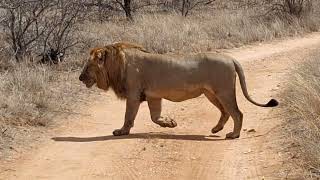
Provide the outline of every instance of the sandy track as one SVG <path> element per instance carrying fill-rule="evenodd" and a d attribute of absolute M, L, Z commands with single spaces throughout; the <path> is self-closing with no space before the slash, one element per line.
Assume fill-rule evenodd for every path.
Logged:
<path fill-rule="evenodd" d="M 224 140 L 225 134 L 232 130 L 233 122 L 230 118 L 224 130 L 214 136 L 210 134 L 210 130 L 217 122 L 220 115 L 218 111 L 206 98 L 202 97 L 179 103 L 164 102 L 164 115 L 173 117 L 178 122 L 178 127 L 171 129 L 161 128 L 151 122 L 148 109 L 146 103 L 142 104 L 134 127 L 130 136 L 115 137 L 111 135 L 114 129 L 122 126 L 124 113 L 125 103 L 116 99 L 111 93 L 101 95 L 97 101 L 88 106 L 83 106 L 81 111 L 90 116 L 71 117 L 56 130 L 53 139 L 48 138 L 41 146 L 32 152 L 26 153 L 19 160 L 5 165 L 10 171 L 0 171 L 0 179 L 130 179 L 264 179 L 277 179 L 287 175 L 280 171 L 282 164 L 282 159 L 267 142 L 277 138 L 271 138 L 274 129 L 282 122 L 275 114 L 272 109 L 256 107 L 245 100 L 239 87 L 237 95 L 240 108 L 244 114 L 244 129 L 255 129 L 256 132 L 243 131 L 239 140 Z M 260 102 L 266 102 L 272 96 L 276 95 L 282 85 L 285 74 L 289 69 L 296 57 L 306 55 L 309 50 L 320 44 L 320 34 L 312 34 L 307 37 L 275 42 L 268 44 L 258 45 L 225 51 L 238 59 L 243 65 L 247 79 L 249 92 L 253 98 Z"/>

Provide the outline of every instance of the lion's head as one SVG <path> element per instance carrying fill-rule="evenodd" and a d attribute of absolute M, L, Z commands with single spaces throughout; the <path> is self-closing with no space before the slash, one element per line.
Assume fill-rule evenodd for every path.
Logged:
<path fill-rule="evenodd" d="M 95 48 L 91 50 L 89 58 L 84 67 L 80 76 L 79 75 L 79 80 L 83 82 L 89 89 L 95 84 L 97 84 L 97 87 L 104 90 L 108 90 L 110 86 L 114 90 L 118 97 L 125 98 L 126 96 L 125 77 L 126 61 L 123 49 L 134 48 L 146 52 L 146 50 L 138 45 L 127 43 L 115 43 L 107 46 Z"/>

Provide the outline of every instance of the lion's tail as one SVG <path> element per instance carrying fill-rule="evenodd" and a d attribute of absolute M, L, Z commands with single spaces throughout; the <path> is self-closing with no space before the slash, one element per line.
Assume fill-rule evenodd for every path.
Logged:
<path fill-rule="evenodd" d="M 240 64 L 240 63 L 233 59 L 235 67 L 237 73 L 239 77 L 240 82 L 242 91 L 247 100 L 252 103 L 258 106 L 263 107 L 274 107 L 278 105 L 279 104 L 277 100 L 273 99 L 272 99 L 266 104 L 261 104 L 256 102 L 250 97 L 248 93 L 245 79 L 244 72 Z"/>

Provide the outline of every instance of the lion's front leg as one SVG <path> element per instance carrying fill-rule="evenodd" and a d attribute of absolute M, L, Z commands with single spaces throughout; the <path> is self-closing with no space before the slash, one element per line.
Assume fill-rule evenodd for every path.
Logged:
<path fill-rule="evenodd" d="M 130 133 L 130 129 L 133 127 L 135 118 L 137 114 L 140 104 L 140 100 L 139 102 L 138 98 L 128 98 L 126 102 L 126 108 L 125 119 L 123 127 L 121 129 L 117 129 L 113 131 L 113 135 L 116 136 L 127 135 Z"/>
<path fill-rule="evenodd" d="M 147 100 L 149 108 L 152 121 L 157 124 L 161 126 L 162 127 L 166 127 L 173 128 L 177 126 L 177 124 L 173 119 L 166 117 L 162 117 L 161 114 L 162 105 L 161 104 L 161 99 L 155 98 L 149 98 L 148 96 Z"/>

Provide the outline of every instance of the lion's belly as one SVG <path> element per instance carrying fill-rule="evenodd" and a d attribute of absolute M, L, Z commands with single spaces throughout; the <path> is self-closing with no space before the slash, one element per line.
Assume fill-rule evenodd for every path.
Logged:
<path fill-rule="evenodd" d="M 148 91 L 147 90 L 146 95 L 149 96 L 157 98 L 162 98 L 175 102 L 179 102 L 193 98 L 195 98 L 203 94 L 203 89 L 199 89 L 201 88 L 197 89 L 187 90 L 176 89 L 175 91 L 175 89 L 163 91 L 159 90 L 155 91 Z"/>

